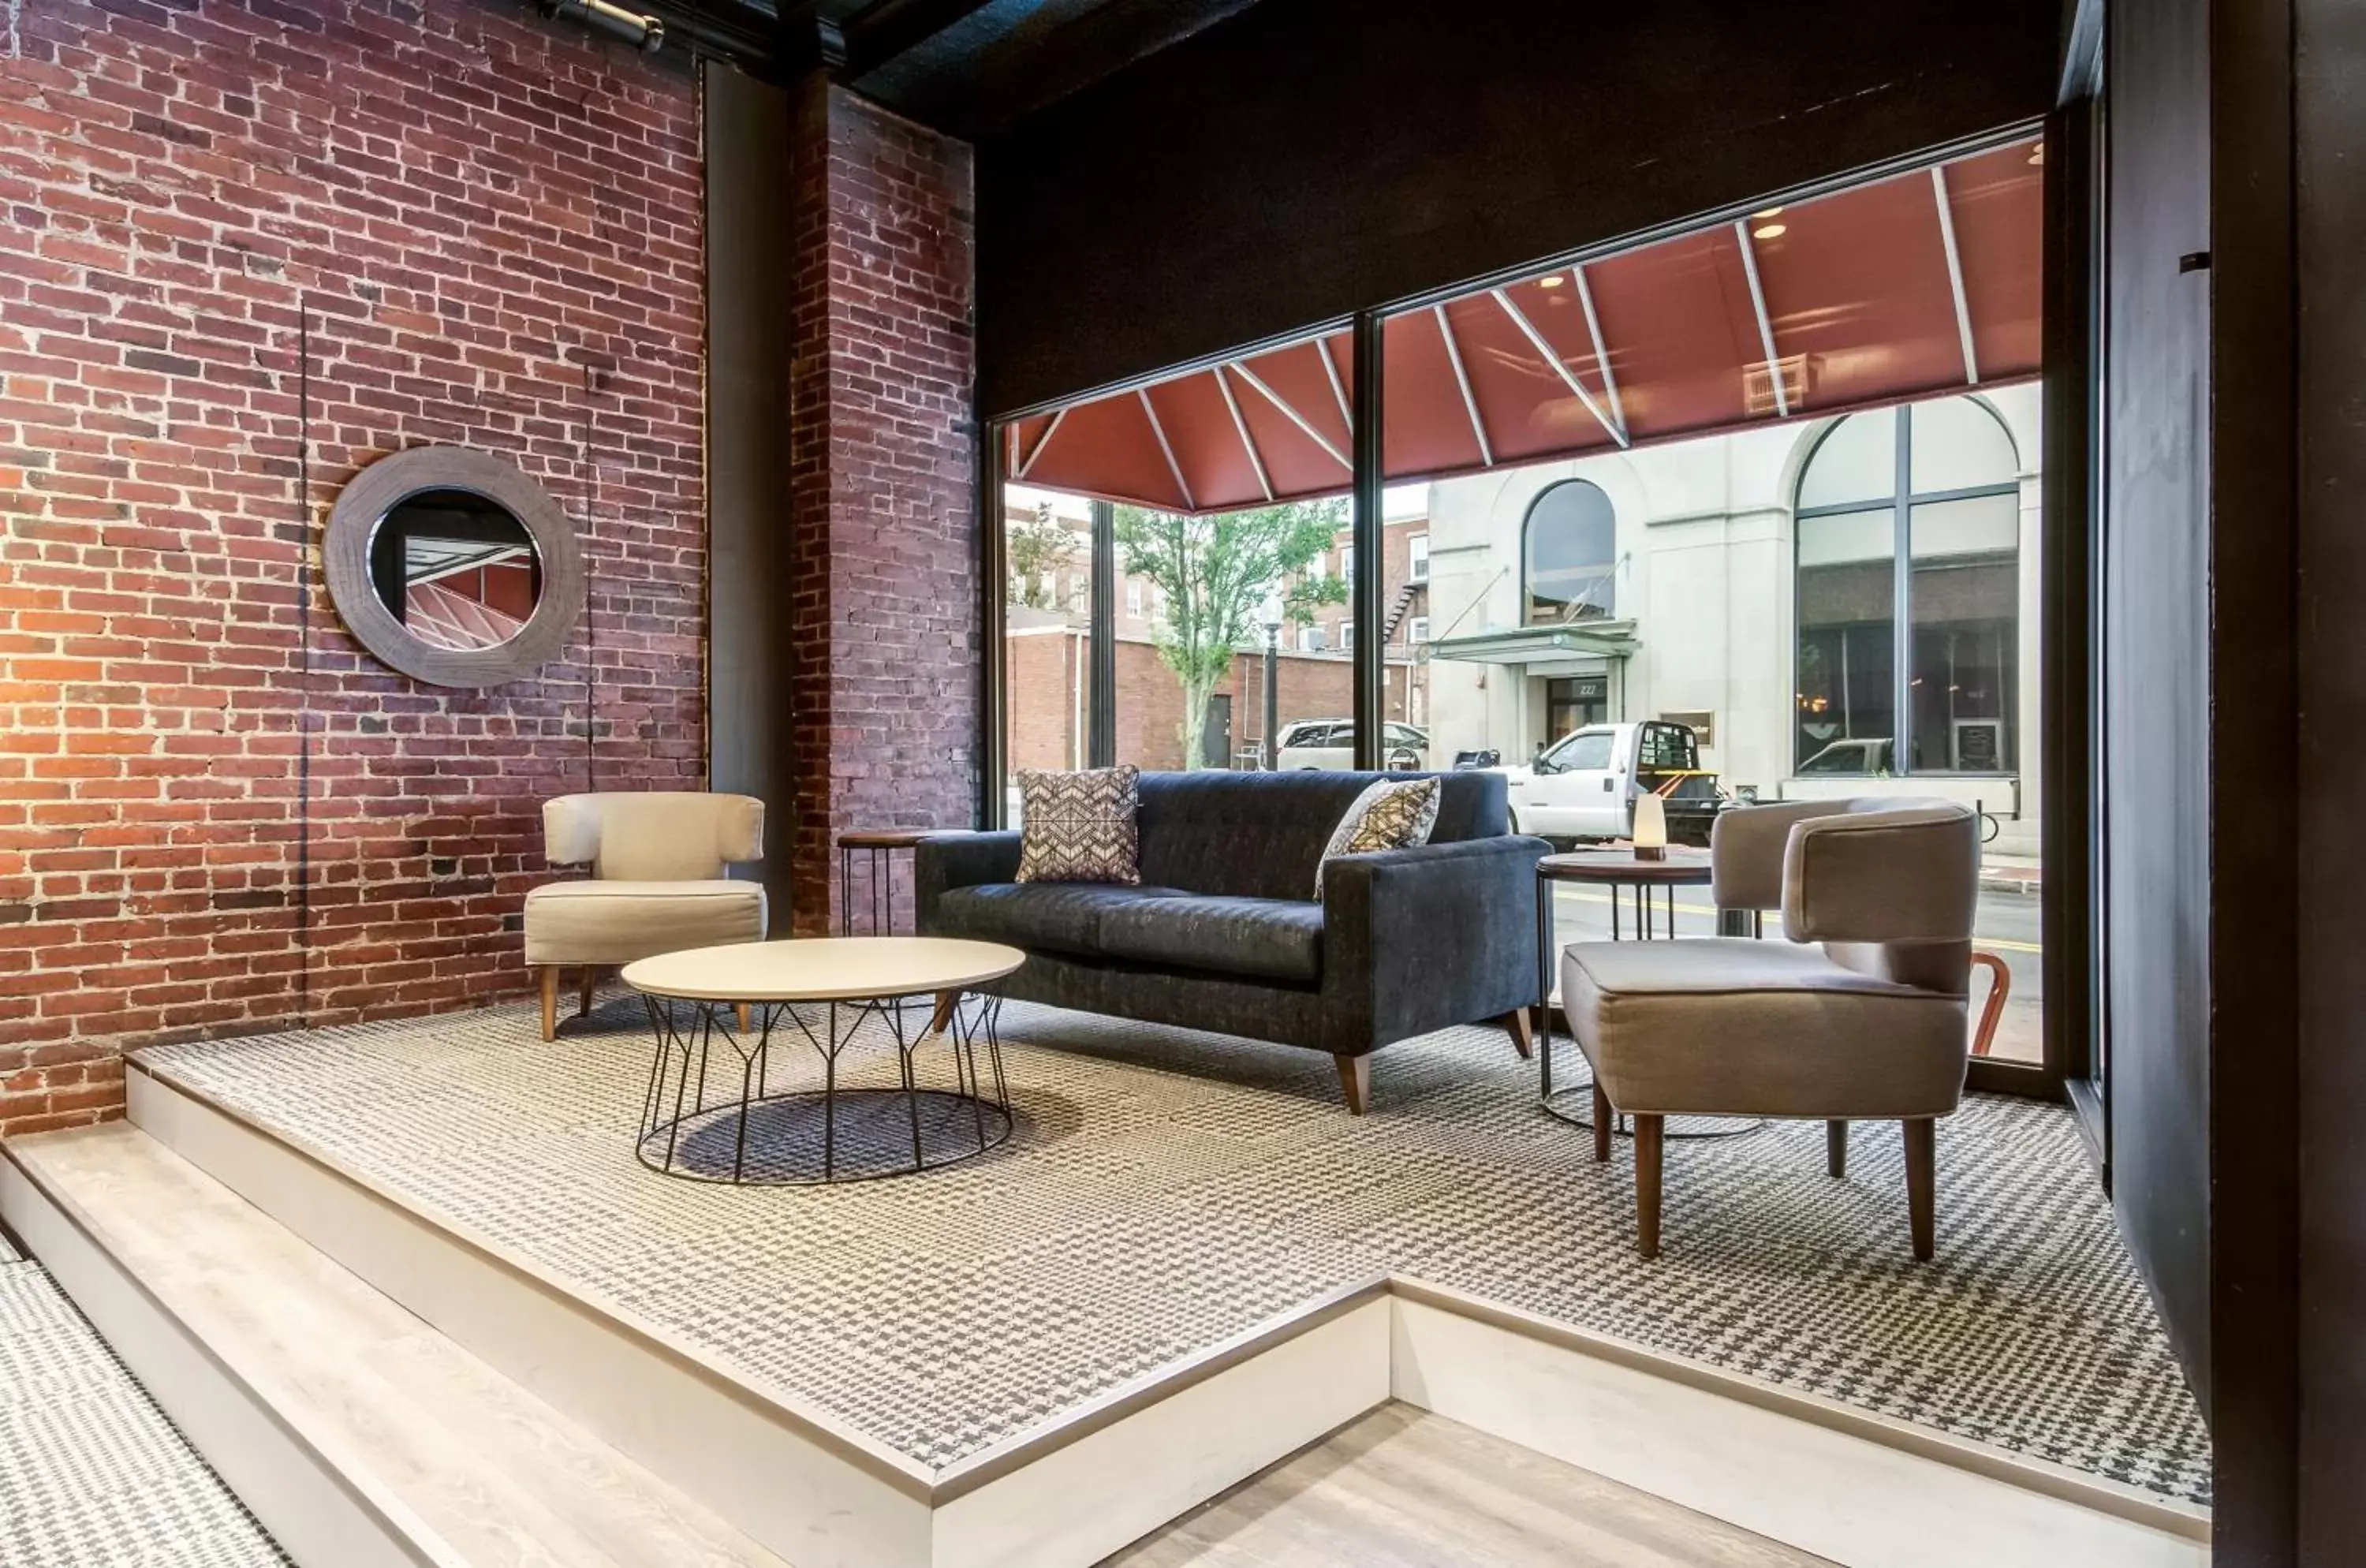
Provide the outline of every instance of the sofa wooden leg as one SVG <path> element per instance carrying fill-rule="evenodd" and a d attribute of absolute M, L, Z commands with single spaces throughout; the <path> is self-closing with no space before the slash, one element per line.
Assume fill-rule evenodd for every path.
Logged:
<path fill-rule="evenodd" d="M 1607 1162 L 1611 1154 L 1615 1113 L 1603 1088 L 1596 1081 L 1592 1090 L 1592 1126 L 1594 1144 L 1594 1158 L 1596 1163 Z"/>
<path fill-rule="evenodd" d="M 930 1034 L 941 1033 L 950 1026 L 954 1017 L 962 994 L 958 989 L 937 992 L 935 1006 L 929 1028 Z"/>
<path fill-rule="evenodd" d="M 559 970 L 556 964 L 538 965 L 537 972 L 541 1009 L 542 1038 L 546 1041 L 555 1040 Z"/>
<path fill-rule="evenodd" d="M 1638 1114 L 1633 1119 L 1633 1141 L 1635 1156 L 1635 1186 L 1638 1218 L 1638 1251 L 1647 1260 L 1659 1257 L 1662 1211 L 1662 1140 L 1663 1123 L 1662 1116 Z"/>
<path fill-rule="evenodd" d="M 1335 1056 L 1344 1099 L 1350 1115 L 1360 1116 L 1367 1112 L 1369 1096 L 1369 1055 L 1339 1054 Z"/>
<path fill-rule="evenodd" d="M 1930 1261 L 1935 1255 L 1935 1120 L 1929 1118 L 1908 1120 L 1902 1122 L 1913 1257 L 1919 1261 Z"/>
<path fill-rule="evenodd" d="M 1845 1175 L 1849 1139 L 1849 1123 L 1844 1120 L 1831 1120 L 1827 1122 L 1828 1173 L 1832 1179 L 1842 1179 Z"/>
<path fill-rule="evenodd" d="M 587 964 L 580 969 L 579 984 L 579 1017 L 587 1016 L 592 1009 L 596 985 L 597 972 L 594 966 Z"/>
<path fill-rule="evenodd" d="M 736 1014 L 738 1032 L 743 1035 L 749 1033 L 752 1027 L 751 1004 L 745 1002 L 736 1003 Z"/>
<path fill-rule="evenodd" d="M 1524 1008 L 1515 1010 L 1502 1016 L 1497 1021 L 1508 1033 L 1518 1055 L 1523 1061 L 1532 1059 L 1534 1051 L 1533 1024 L 1528 1010 Z"/>

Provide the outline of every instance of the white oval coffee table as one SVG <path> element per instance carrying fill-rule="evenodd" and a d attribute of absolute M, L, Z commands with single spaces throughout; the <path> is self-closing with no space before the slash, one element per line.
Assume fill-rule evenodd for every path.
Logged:
<path fill-rule="evenodd" d="M 912 1174 L 981 1155 L 1008 1137 L 1013 1122 L 999 1054 L 997 983 L 1026 961 L 1020 950 L 994 943 L 952 939 L 889 936 L 824 938 L 728 944 L 666 953 L 627 964 L 621 977 L 643 994 L 657 1043 L 637 1137 L 637 1155 L 649 1168 L 688 1179 L 739 1184 L 799 1185 Z M 866 1029 L 896 1050 L 894 1084 L 842 1085 L 839 1060 Z M 941 1036 L 948 1045 L 953 1081 L 950 1089 L 923 1086 L 921 1048 Z M 810 1045 L 818 1062 L 818 1083 L 793 1059 L 776 1061 L 775 1036 Z M 990 1098 L 980 1078 L 979 1045 L 996 1082 Z M 910 1014 L 921 1003 L 934 1006 L 925 1029 Z M 710 1099 L 710 1067 L 721 1077 Z"/>

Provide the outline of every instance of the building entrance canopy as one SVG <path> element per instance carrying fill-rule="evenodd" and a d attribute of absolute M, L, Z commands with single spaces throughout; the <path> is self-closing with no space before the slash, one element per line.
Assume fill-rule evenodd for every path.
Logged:
<path fill-rule="evenodd" d="M 2026 378 L 2040 370 L 2042 158 L 2039 141 L 2025 140 L 1391 316 L 1384 325 L 1384 479 L 1400 483 L 1701 435 Z M 1352 334 L 1345 328 L 1010 423 L 1002 435 L 1005 478 L 1170 512 L 1201 513 L 1346 492 L 1351 486 Z"/>

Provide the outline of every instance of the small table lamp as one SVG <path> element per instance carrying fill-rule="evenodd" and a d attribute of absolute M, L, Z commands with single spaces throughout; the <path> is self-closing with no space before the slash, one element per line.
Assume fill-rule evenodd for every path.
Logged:
<path fill-rule="evenodd" d="M 1664 806 L 1659 795 L 1646 791 L 1638 795 L 1634 800 L 1631 839 L 1636 858 L 1639 861 L 1660 861 L 1664 859 L 1667 840 Z"/>

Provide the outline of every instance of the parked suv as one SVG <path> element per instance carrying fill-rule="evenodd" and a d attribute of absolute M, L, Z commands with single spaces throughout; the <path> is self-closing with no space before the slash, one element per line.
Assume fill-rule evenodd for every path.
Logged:
<path fill-rule="evenodd" d="M 1298 721 L 1282 727 L 1278 766 L 1282 771 L 1313 770 L 1346 771 L 1352 769 L 1355 726 L 1351 719 L 1326 718 Z M 1417 771 L 1425 766 L 1429 740 L 1425 731 L 1408 724 L 1391 722 L 1385 725 L 1382 766 L 1392 771 Z"/>
<path fill-rule="evenodd" d="M 1541 753 L 1529 767 L 1504 770 L 1509 783 L 1509 805 L 1515 831 L 1545 838 L 1560 845 L 1574 840 L 1624 838 L 1631 832 L 1633 799 L 1647 789 L 1663 799 L 1671 841 L 1706 846 L 1720 803 L 1715 774 L 1700 769 L 1696 738 L 1689 727 L 1662 721 L 1585 726 Z"/>

